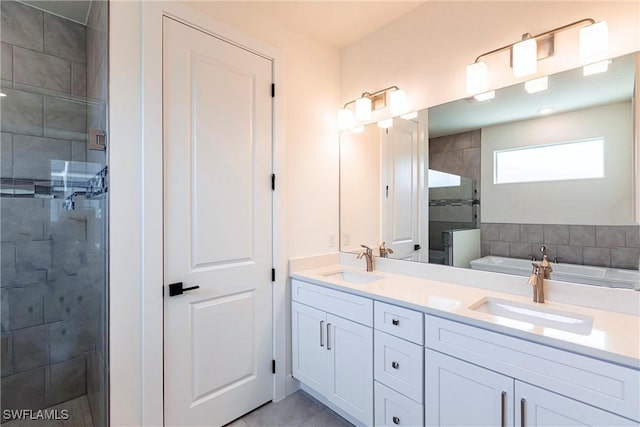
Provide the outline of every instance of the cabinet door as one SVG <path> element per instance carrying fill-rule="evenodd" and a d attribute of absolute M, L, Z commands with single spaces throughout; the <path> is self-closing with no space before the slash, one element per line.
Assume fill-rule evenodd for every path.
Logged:
<path fill-rule="evenodd" d="M 327 396 L 329 400 L 367 425 L 373 425 L 373 329 L 333 315 L 327 314 L 328 337 L 327 341 L 330 357 L 329 366 L 330 364 L 329 392 Z"/>
<path fill-rule="evenodd" d="M 460 360 L 426 349 L 425 354 L 425 418 L 427 426 L 513 426 L 513 399 L 514 379 Z"/>
<path fill-rule="evenodd" d="M 551 427 L 572 426 L 637 426 L 637 423 L 583 403 L 522 382 L 516 381 L 515 387 L 516 395 L 515 419 L 520 427 L 547 426 Z"/>
<path fill-rule="evenodd" d="M 325 394 L 328 390 L 326 385 L 329 375 L 329 352 L 327 348 L 327 339 L 326 316 L 324 312 L 305 305 L 293 302 L 292 307 L 292 372 L 294 377 L 320 393 Z"/>

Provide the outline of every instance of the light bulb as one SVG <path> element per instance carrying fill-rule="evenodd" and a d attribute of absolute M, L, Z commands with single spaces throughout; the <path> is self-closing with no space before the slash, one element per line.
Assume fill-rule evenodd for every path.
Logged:
<path fill-rule="evenodd" d="M 390 100 L 389 105 L 390 103 L 390 112 L 392 116 L 397 116 L 406 113 L 407 109 L 407 98 L 406 94 L 404 90 L 399 89 L 393 91 L 389 93 Z"/>
<path fill-rule="evenodd" d="M 476 62 L 478 63 L 471 64 L 467 66 L 466 80 L 467 84 L 467 92 L 470 94 L 475 94 L 486 91 L 488 88 L 488 72 L 486 64 L 483 62 Z"/>
<path fill-rule="evenodd" d="M 355 116 L 357 120 L 362 121 L 366 121 L 371 119 L 371 112 L 372 104 L 371 99 L 366 97 L 362 97 L 355 101 Z"/>
<path fill-rule="evenodd" d="M 579 43 L 580 59 L 582 64 L 588 64 L 606 59 L 608 55 L 608 27 L 606 21 L 601 21 L 580 29 L 580 38 Z"/>
<path fill-rule="evenodd" d="M 517 43 L 512 46 L 513 66 L 513 73 L 515 77 L 522 77 L 537 73 L 537 43 L 534 38 L 530 38 Z"/>

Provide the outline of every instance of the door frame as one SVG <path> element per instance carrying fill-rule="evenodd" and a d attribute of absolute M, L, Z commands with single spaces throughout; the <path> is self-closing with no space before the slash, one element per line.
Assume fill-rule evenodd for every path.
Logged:
<path fill-rule="evenodd" d="M 286 325 L 284 316 L 277 315 L 285 312 L 287 258 L 286 237 L 281 231 L 286 229 L 286 187 L 286 158 L 284 134 L 285 107 L 284 102 L 284 56 L 280 50 L 178 2 L 140 2 L 141 33 L 141 125 L 140 179 L 140 193 L 133 196 L 141 198 L 140 246 L 141 292 L 138 316 L 141 328 L 138 342 L 130 340 L 132 346 L 141 346 L 139 365 L 131 364 L 128 374 L 136 374 L 140 384 L 140 425 L 163 425 L 163 315 L 164 301 L 160 290 L 163 286 L 163 175 L 162 144 L 163 130 L 161 125 L 163 116 L 162 105 L 162 19 L 167 16 L 212 35 L 272 60 L 273 64 L 273 77 L 277 90 L 273 103 L 272 170 L 277 176 L 277 189 L 273 195 L 272 262 L 277 273 L 272 292 L 273 328 L 273 351 L 278 369 L 274 376 L 273 400 L 277 401 L 285 397 L 287 388 L 286 361 Z M 120 410 L 131 413 L 131 408 L 122 408 L 121 398 L 116 401 L 112 397 L 111 414 L 117 414 Z M 123 387 L 122 382 L 132 380 L 121 375 L 111 379 L 118 390 Z M 122 315 L 112 303 L 112 318 Z M 122 419 L 119 415 L 111 420 Z"/>

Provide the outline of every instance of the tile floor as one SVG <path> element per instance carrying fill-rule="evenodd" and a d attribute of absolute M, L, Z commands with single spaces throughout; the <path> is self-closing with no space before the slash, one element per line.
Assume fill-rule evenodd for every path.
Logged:
<path fill-rule="evenodd" d="M 303 391 L 299 390 L 281 401 L 276 403 L 271 402 L 262 406 L 229 424 L 225 427 L 353 427 L 350 423 Z"/>
<path fill-rule="evenodd" d="M 3 427 L 94 427 L 88 400 L 86 395 L 46 409 L 48 410 L 68 410 L 69 414 L 69 419 L 65 420 L 15 420 L 0 424 Z"/>

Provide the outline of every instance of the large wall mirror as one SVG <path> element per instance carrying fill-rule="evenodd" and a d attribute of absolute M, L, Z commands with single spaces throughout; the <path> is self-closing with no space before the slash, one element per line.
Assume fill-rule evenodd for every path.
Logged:
<path fill-rule="evenodd" d="M 340 247 L 343 252 L 358 252 L 363 244 L 373 248 L 376 255 L 382 242 L 389 251 L 381 254 L 393 258 L 524 275 L 530 274 L 532 258 L 539 260 L 544 252 L 554 263 L 553 278 L 587 284 L 640 289 L 640 227 L 634 219 L 636 153 L 634 130 L 637 57 L 637 53 L 612 59 L 607 72 L 584 76 L 582 67 L 548 76 L 547 90 L 529 93 L 522 83 L 497 90 L 493 99 L 480 101 L 470 97 L 427 109 L 414 120 L 395 119 L 392 128 L 382 130 L 374 124 L 367 125 L 361 133 L 343 132 L 340 138 Z"/>

